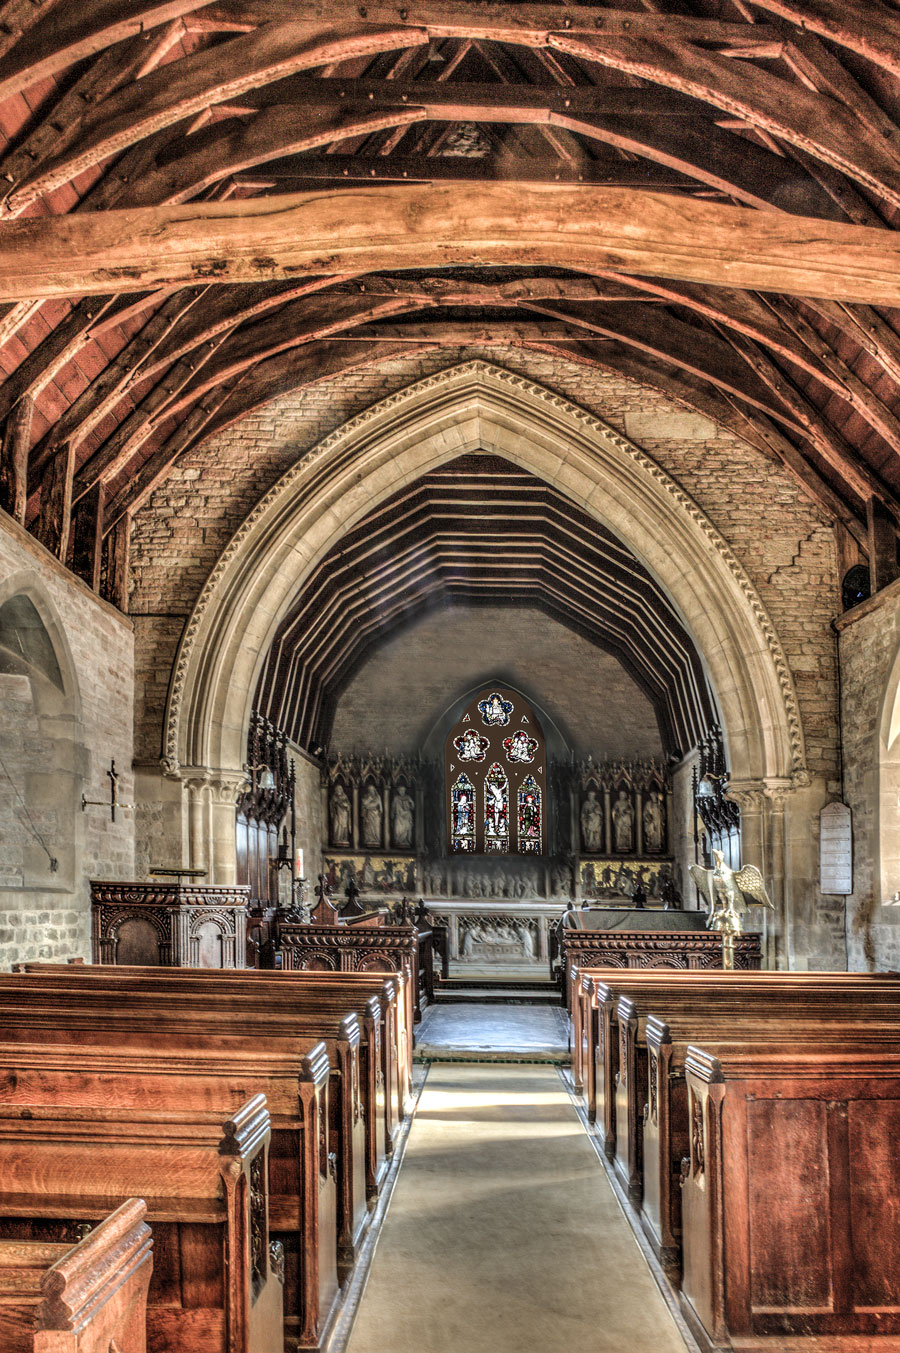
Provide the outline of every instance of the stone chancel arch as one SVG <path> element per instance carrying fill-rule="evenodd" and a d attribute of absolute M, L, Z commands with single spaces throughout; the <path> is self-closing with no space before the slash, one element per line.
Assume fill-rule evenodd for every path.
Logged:
<path fill-rule="evenodd" d="M 456 456 L 479 451 L 494 453 L 537 476 L 616 534 L 665 588 L 704 659 L 726 733 L 731 772 L 749 807 L 808 783 L 803 735 L 792 678 L 779 639 L 756 589 L 723 537 L 693 500 L 646 453 L 592 415 L 541 386 L 488 363 L 475 360 L 410 385 L 349 421 L 295 464 L 253 510 L 220 557 L 191 615 L 176 658 L 165 721 L 164 766 L 168 775 L 204 788 L 224 819 L 213 827 L 215 877 L 226 882 L 234 868 L 223 813 L 231 813 L 230 787 L 239 783 L 251 703 L 265 656 L 296 590 L 329 550 L 375 504 Z M 211 821 L 207 810 L 188 813 L 178 801 L 176 832 Z M 761 827 L 753 852 L 771 855 L 773 845 Z M 198 850 L 182 838 L 181 851 L 196 858 Z M 771 859 L 770 870 L 779 880 L 783 870 Z"/>

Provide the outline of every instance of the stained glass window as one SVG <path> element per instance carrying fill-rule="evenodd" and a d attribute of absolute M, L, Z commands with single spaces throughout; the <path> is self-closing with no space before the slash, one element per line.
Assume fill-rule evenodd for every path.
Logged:
<path fill-rule="evenodd" d="M 513 702 L 505 698 L 497 691 L 492 691 L 486 697 L 479 701 L 477 707 L 484 726 L 505 726 L 509 724 L 511 714 L 514 708 Z"/>
<path fill-rule="evenodd" d="M 499 763 L 495 762 L 491 766 L 484 780 L 484 848 L 487 853 L 507 853 L 509 849 L 509 783 L 508 778 Z"/>
<path fill-rule="evenodd" d="M 521 783 L 518 790 L 518 847 L 520 853 L 542 853 L 542 792 L 534 776 L 529 773 Z"/>
<path fill-rule="evenodd" d="M 474 762 L 484 762 L 490 740 L 471 728 L 468 728 L 453 739 L 453 744 L 461 761 Z"/>
<path fill-rule="evenodd" d="M 520 727 L 513 735 L 503 739 L 502 744 L 506 754 L 507 761 L 511 763 L 528 764 L 533 762 L 538 746 L 538 739 L 530 735 L 525 728 Z"/>
<path fill-rule="evenodd" d="M 475 848 L 475 786 L 466 774 L 461 773 L 451 788 L 451 846 L 454 851 L 473 852 Z"/>
<path fill-rule="evenodd" d="M 545 745 L 540 725 L 529 703 L 516 692 L 494 684 L 475 695 L 446 734 L 445 750 L 447 837 L 451 852 L 543 854 L 547 837 L 545 826 Z"/>

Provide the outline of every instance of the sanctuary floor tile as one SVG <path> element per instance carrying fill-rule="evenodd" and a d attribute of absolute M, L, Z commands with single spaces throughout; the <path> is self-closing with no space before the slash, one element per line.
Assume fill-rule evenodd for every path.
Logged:
<path fill-rule="evenodd" d="M 565 1015 L 560 1007 L 472 1003 L 461 1005 L 437 1005 L 429 1008 L 417 1030 L 416 1060 L 445 1060 L 455 1053 L 513 1059 L 534 1058 L 561 1061 L 568 1060 L 568 1039 Z"/>
<path fill-rule="evenodd" d="M 685 1353 L 685 1344 L 649 1271 L 557 1072 L 551 1067 L 441 1063 L 430 1067 L 347 1353 L 570 1353 L 574 1347 L 601 1353 Z"/>

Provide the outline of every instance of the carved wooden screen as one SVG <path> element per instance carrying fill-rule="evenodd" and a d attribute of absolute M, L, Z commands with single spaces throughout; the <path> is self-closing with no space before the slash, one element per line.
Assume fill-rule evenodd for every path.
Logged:
<path fill-rule="evenodd" d="M 500 686 L 492 686 L 479 693 L 450 732 L 445 745 L 445 793 L 448 848 L 453 853 L 501 853 L 543 854 L 546 840 L 546 758 L 543 734 L 531 706 L 517 693 Z"/>
<path fill-rule="evenodd" d="M 286 734 L 253 711 L 248 738 L 248 783 L 238 802 L 236 814 L 236 881 L 242 885 L 249 885 L 251 905 L 274 905 L 277 900 L 277 878 L 272 866 L 279 853 L 279 830 L 289 812 L 294 792 L 294 767 L 288 755 Z M 274 788 L 263 788 L 261 773 L 263 768 L 270 770 L 274 778 Z"/>

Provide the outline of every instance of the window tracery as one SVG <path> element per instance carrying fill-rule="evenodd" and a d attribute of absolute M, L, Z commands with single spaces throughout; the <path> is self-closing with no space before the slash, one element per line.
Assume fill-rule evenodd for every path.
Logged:
<path fill-rule="evenodd" d="M 545 839 L 545 745 L 540 726 L 530 706 L 518 694 L 496 686 L 481 692 L 468 706 L 447 736 L 445 758 L 449 848 L 453 852 L 496 854 L 543 854 Z"/>

